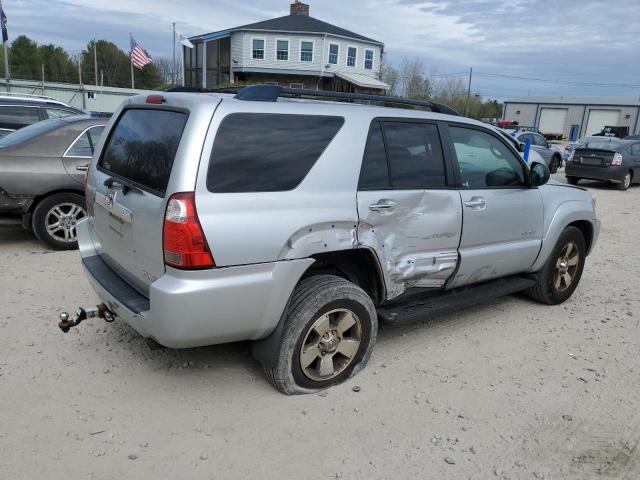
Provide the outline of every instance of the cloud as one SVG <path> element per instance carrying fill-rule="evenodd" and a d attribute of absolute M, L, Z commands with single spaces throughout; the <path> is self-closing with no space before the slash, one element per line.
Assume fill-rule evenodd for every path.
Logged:
<path fill-rule="evenodd" d="M 482 77 L 483 72 L 543 78 L 581 80 L 606 83 L 640 83 L 640 66 L 638 50 L 640 43 L 640 8 L 637 0 L 617 0 L 605 4 L 595 0 L 427 0 L 360 0 L 347 2 L 341 0 L 310 1 L 313 16 L 384 42 L 391 62 L 397 63 L 404 56 L 423 58 L 428 67 L 443 72 L 466 70 L 472 66 L 478 72 L 474 86 L 483 94 L 503 97 L 529 93 L 588 94 L 638 96 L 640 90 L 590 87 L 570 87 L 552 83 Z M 289 0 L 256 0 L 249 2 L 230 2 L 226 0 L 184 0 L 180 2 L 159 0 L 22 0 L 5 5 L 11 37 L 26 34 L 40 43 L 57 43 L 72 51 L 79 51 L 93 38 L 107 38 L 127 50 L 129 31 L 154 56 L 171 55 L 171 22 L 175 21 L 179 30 L 190 35 L 219 30 L 288 14 Z"/>

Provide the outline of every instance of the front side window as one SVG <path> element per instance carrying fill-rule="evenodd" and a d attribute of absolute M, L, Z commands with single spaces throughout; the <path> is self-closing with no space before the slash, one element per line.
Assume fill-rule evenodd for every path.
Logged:
<path fill-rule="evenodd" d="M 520 187 L 525 185 L 525 170 L 522 161 L 501 141 L 489 133 L 479 130 L 464 127 L 450 126 L 449 130 L 460 171 L 463 187 L 469 189 L 480 189 L 502 187 Z"/>
<path fill-rule="evenodd" d="M 537 146 L 547 147 L 548 143 L 544 137 L 538 134 L 532 134 L 533 139 L 533 143 Z"/>
<path fill-rule="evenodd" d="M 355 47 L 348 47 L 347 58 L 347 66 L 350 67 L 355 67 L 357 62 L 357 48 Z"/>
<path fill-rule="evenodd" d="M 45 110 L 47 114 L 48 118 L 61 118 L 71 116 L 76 114 L 72 112 L 67 110 L 57 109 L 47 108 Z"/>
<path fill-rule="evenodd" d="M 407 189 L 412 188 L 443 188 L 446 184 L 444 161 L 441 144 L 437 127 L 432 124 L 392 122 L 384 122 L 383 127 L 387 153 L 389 162 L 391 185 L 395 188 Z"/>
<path fill-rule="evenodd" d="M 152 109 L 136 109 L 126 109 L 112 130 L 106 143 L 103 154 L 98 166 L 102 170 L 136 183 L 147 189 L 164 196 L 169 180 L 175 158 L 187 120 L 187 114 L 175 111 Z"/>
<path fill-rule="evenodd" d="M 635 156 L 640 156 L 640 143 L 635 143 L 637 144 L 632 145 L 631 150 L 631 154 Z"/>
<path fill-rule="evenodd" d="M 312 62 L 313 60 L 313 46 L 314 46 L 313 42 L 306 41 L 302 41 L 301 44 L 301 55 L 300 60 L 303 62 Z"/>
<path fill-rule="evenodd" d="M 375 121 L 371 128 L 364 155 L 361 170 L 359 184 L 359 190 L 381 190 L 390 188 L 388 166 L 381 124 Z"/>
<path fill-rule="evenodd" d="M 92 157 L 96 146 L 104 129 L 104 126 L 97 126 L 89 129 L 78 137 L 66 152 L 65 156 L 70 157 L 85 157 L 89 158 Z"/>
<path fill-rule="evenodd" d="M 277 49 L 276 56 L 277 60 L 284 61 L 290 60 L 289 59 L 289 41 L 287 40 L 277 40 L 276 45 L 277 43 Z"/>
<path fill-rule="evenodd" d="M 12 128 L 17 129 L 40 121 L 39 110 L 37 107 L 7 106 L 0 106 L 0 127 L 5 128 Z"/>
<path fill-rule="evenodd" d="M 338 64 L 339 54 L 339 45 L 337 44 L 330 44 L 329 47 L 329 64 L 336 65 Z"/>
<path fill-rule="evenodd" d="M 212 150 L 207 175 L 207 189 L 214 193 L 261 192 L 278 192 L 292 190 L 300 184 L 343 125 L 344 121 L 343 117 L 288 114 L 237 113 L 226 116 L 218 129 Z"/>
<path fill-rule="evenodd" d="M 365 69 L 370 70 L 374 69 L 373 68 L 374 58 L 374 51 L 372 50 L 365 50 Z"/>
<path fill-rule="evenodd" d="M 252 58 L 261 60 L 264 59 L 265 40 L 263 39 L 252 39 Z"/>

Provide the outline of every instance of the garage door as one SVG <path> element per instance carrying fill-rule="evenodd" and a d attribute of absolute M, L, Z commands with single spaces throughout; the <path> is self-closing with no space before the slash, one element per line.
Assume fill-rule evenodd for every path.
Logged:
<path fill-rule="evenodd" d="M 620 110 L 590 110 L 587 125 L 586 135 L 588 136 L 599 132 L 606 126 L 619 126 Z"/>
<path fill-rule="evenodd" d="M 539 125 L 539 130 L 544 134 L 563 134 L 565 129 L 565 125 L 568 109 L 550 108 L 542 108 L 541 111 Z"/>

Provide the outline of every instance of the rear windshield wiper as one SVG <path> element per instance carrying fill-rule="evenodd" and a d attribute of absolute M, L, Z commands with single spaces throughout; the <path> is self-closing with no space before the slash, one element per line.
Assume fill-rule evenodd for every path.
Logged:
<path fill-rule="evenodd" d="M 130 191 L 141 194 L 142 190 L 133 184 L 122 179 L 118 178 L 112 176 L 106 179 L 103 183 L 109 189 L 113 188 L 113 184 L 118 184 L 122 186 L 121 190 L 123 195 L 125 195 Z"/>

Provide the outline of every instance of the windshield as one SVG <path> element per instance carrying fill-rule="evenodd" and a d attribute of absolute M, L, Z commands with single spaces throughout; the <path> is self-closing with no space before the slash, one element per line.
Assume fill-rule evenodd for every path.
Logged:
<path fill-rule="evenodd" d="M 48 119 L 28 126 L 14 132 L 0 139 L 0 148 L 4 148 L 24 143 L 40 135 L 53 130 L 65 124 L 56 119 Z"/>

